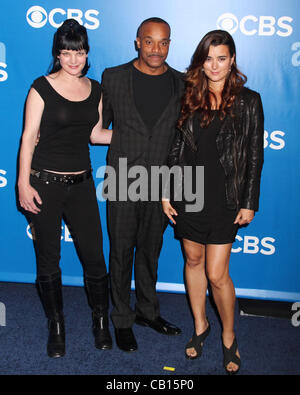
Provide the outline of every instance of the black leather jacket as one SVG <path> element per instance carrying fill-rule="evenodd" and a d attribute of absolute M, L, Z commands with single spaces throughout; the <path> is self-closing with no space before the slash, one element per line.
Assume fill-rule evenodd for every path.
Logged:
<path fill-rule="evenodd" d="M 226 116 L 222 123 L 221 127 L 216 139 L 216 143 L 220 162 L 224 170 L 226 178 L 225 185 L 227 208 L 236 210 L 243 208 L 249 209 L 257 211 L 259 204 L 260 181 L 263 162 L 264 146 L 263 138 L 264 132 L 264 118 L 260 94 L 244 87 L 236 100 L 234 106 L 234 117 Z M 185 123 L 182 128 L 178 130 L 170 151 L 168 159 L 168 166 L 171 167 L 175 165 L 184 166 L 190 164 L 194 153 L 197 149 L 194 139 L 193 132 L 193 120 L 191 116 Z"/>

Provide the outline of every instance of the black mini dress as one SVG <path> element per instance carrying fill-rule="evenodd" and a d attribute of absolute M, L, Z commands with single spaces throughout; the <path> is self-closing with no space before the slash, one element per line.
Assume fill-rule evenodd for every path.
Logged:
<path fill-rule="evenodd" d="M 186 212 L 185 205 L 193 203 L 185 201 L 173 203 L 178 215 L 175 219 L 176 221 L 175 233 L 178 238 L 182 238 L 203 244 L 225 244 L 234 242 L 238 227 L 234 222 L 237 214 L 237 210 L 231 210 L 226 207 L 225 182 L 225 172 L 220 162 L 216 144 L 216 138 L 220 129 L 221 121 L 216 109 L 214 118 L 207 128 L 201 128 L 198 114 L 194 115 L 193 123 L 194 137 L 197 149 L 193 156 L 193 161 L 198 166 L 204 166 L 204 206 L 202 210 L 197 212 Z M 197 191 L 194 184 L 196 181 L 196 172 L 193 170 L 193 191 Z"/>

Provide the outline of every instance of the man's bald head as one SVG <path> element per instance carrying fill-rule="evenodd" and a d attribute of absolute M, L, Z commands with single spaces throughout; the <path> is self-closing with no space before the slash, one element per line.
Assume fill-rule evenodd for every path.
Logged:
<path fill-rule="evenodd" d="M 160 18 L 156 17 L 152 17 L 143 21 L 140 25 L 137 31 L 137 37 L 141 38 L 141 33 L 144 26 L 149 23 L 157 23 L 164 24 L 168 27 L 169 31 L 169 37 L 167 38 L 170 38 L 171 33 L 171 29 L 169 24 L 164 20 Z"/>

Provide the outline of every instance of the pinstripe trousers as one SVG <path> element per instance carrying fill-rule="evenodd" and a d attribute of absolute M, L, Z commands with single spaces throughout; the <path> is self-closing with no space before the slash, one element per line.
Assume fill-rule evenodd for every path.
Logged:
<path fill-rule="evenodd" d="M 168 221 L 162 210 L 161 202 L 142 201 L 134 202 L 130 201 L 120 202 L 108 201 L 108 225 L 111 242 L 110 257 L 110 271 L 112 298 L 114 308 L 111 315 L 113 323 L 116 328 L 127 328 L 132 326 L 134 322 L 136 314 L 141 315 L 151 320 L 155 319 L 159 314 L 159 305 L 156 293 L 156 286 L 158 261 L 163 239 L 163 234 L 166 228 Z M 136 302 L 135 311 L 130 308 L 130 296 L 132 273 L 134 256 L 135 254 L 134 270 L 134 274 L 136 294 Z"/>

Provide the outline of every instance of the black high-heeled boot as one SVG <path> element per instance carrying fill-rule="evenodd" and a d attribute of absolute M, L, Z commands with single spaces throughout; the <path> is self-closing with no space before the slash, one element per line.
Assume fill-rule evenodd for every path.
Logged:
<path fill-rule="evenodd" d="M 62 291 L 61 274 L 57 273 L 51 276 L 39 276 L 37 280 L 37 284 L 42 303 L 48 320 L 48 331 L 49 331 L 47 347 L 47 352 L 49 357 L 54 358 L 63 357 L 65 354 L 65 331 L 63 309 L 63 302 Z"/>
<path fill-rule="evenodd" d="M 103 350 L 108 350 L 112 348 L 112 338 L 110 334 L 109 327 L 108 313 L 109 299 L 108 279 L 108 275 L 106 275 L 100 279 L 96 278 L 86 277 L 85 282 L 89 303 L 92 309 L 93 332 L 95 339 L 95 348 Z"/>

